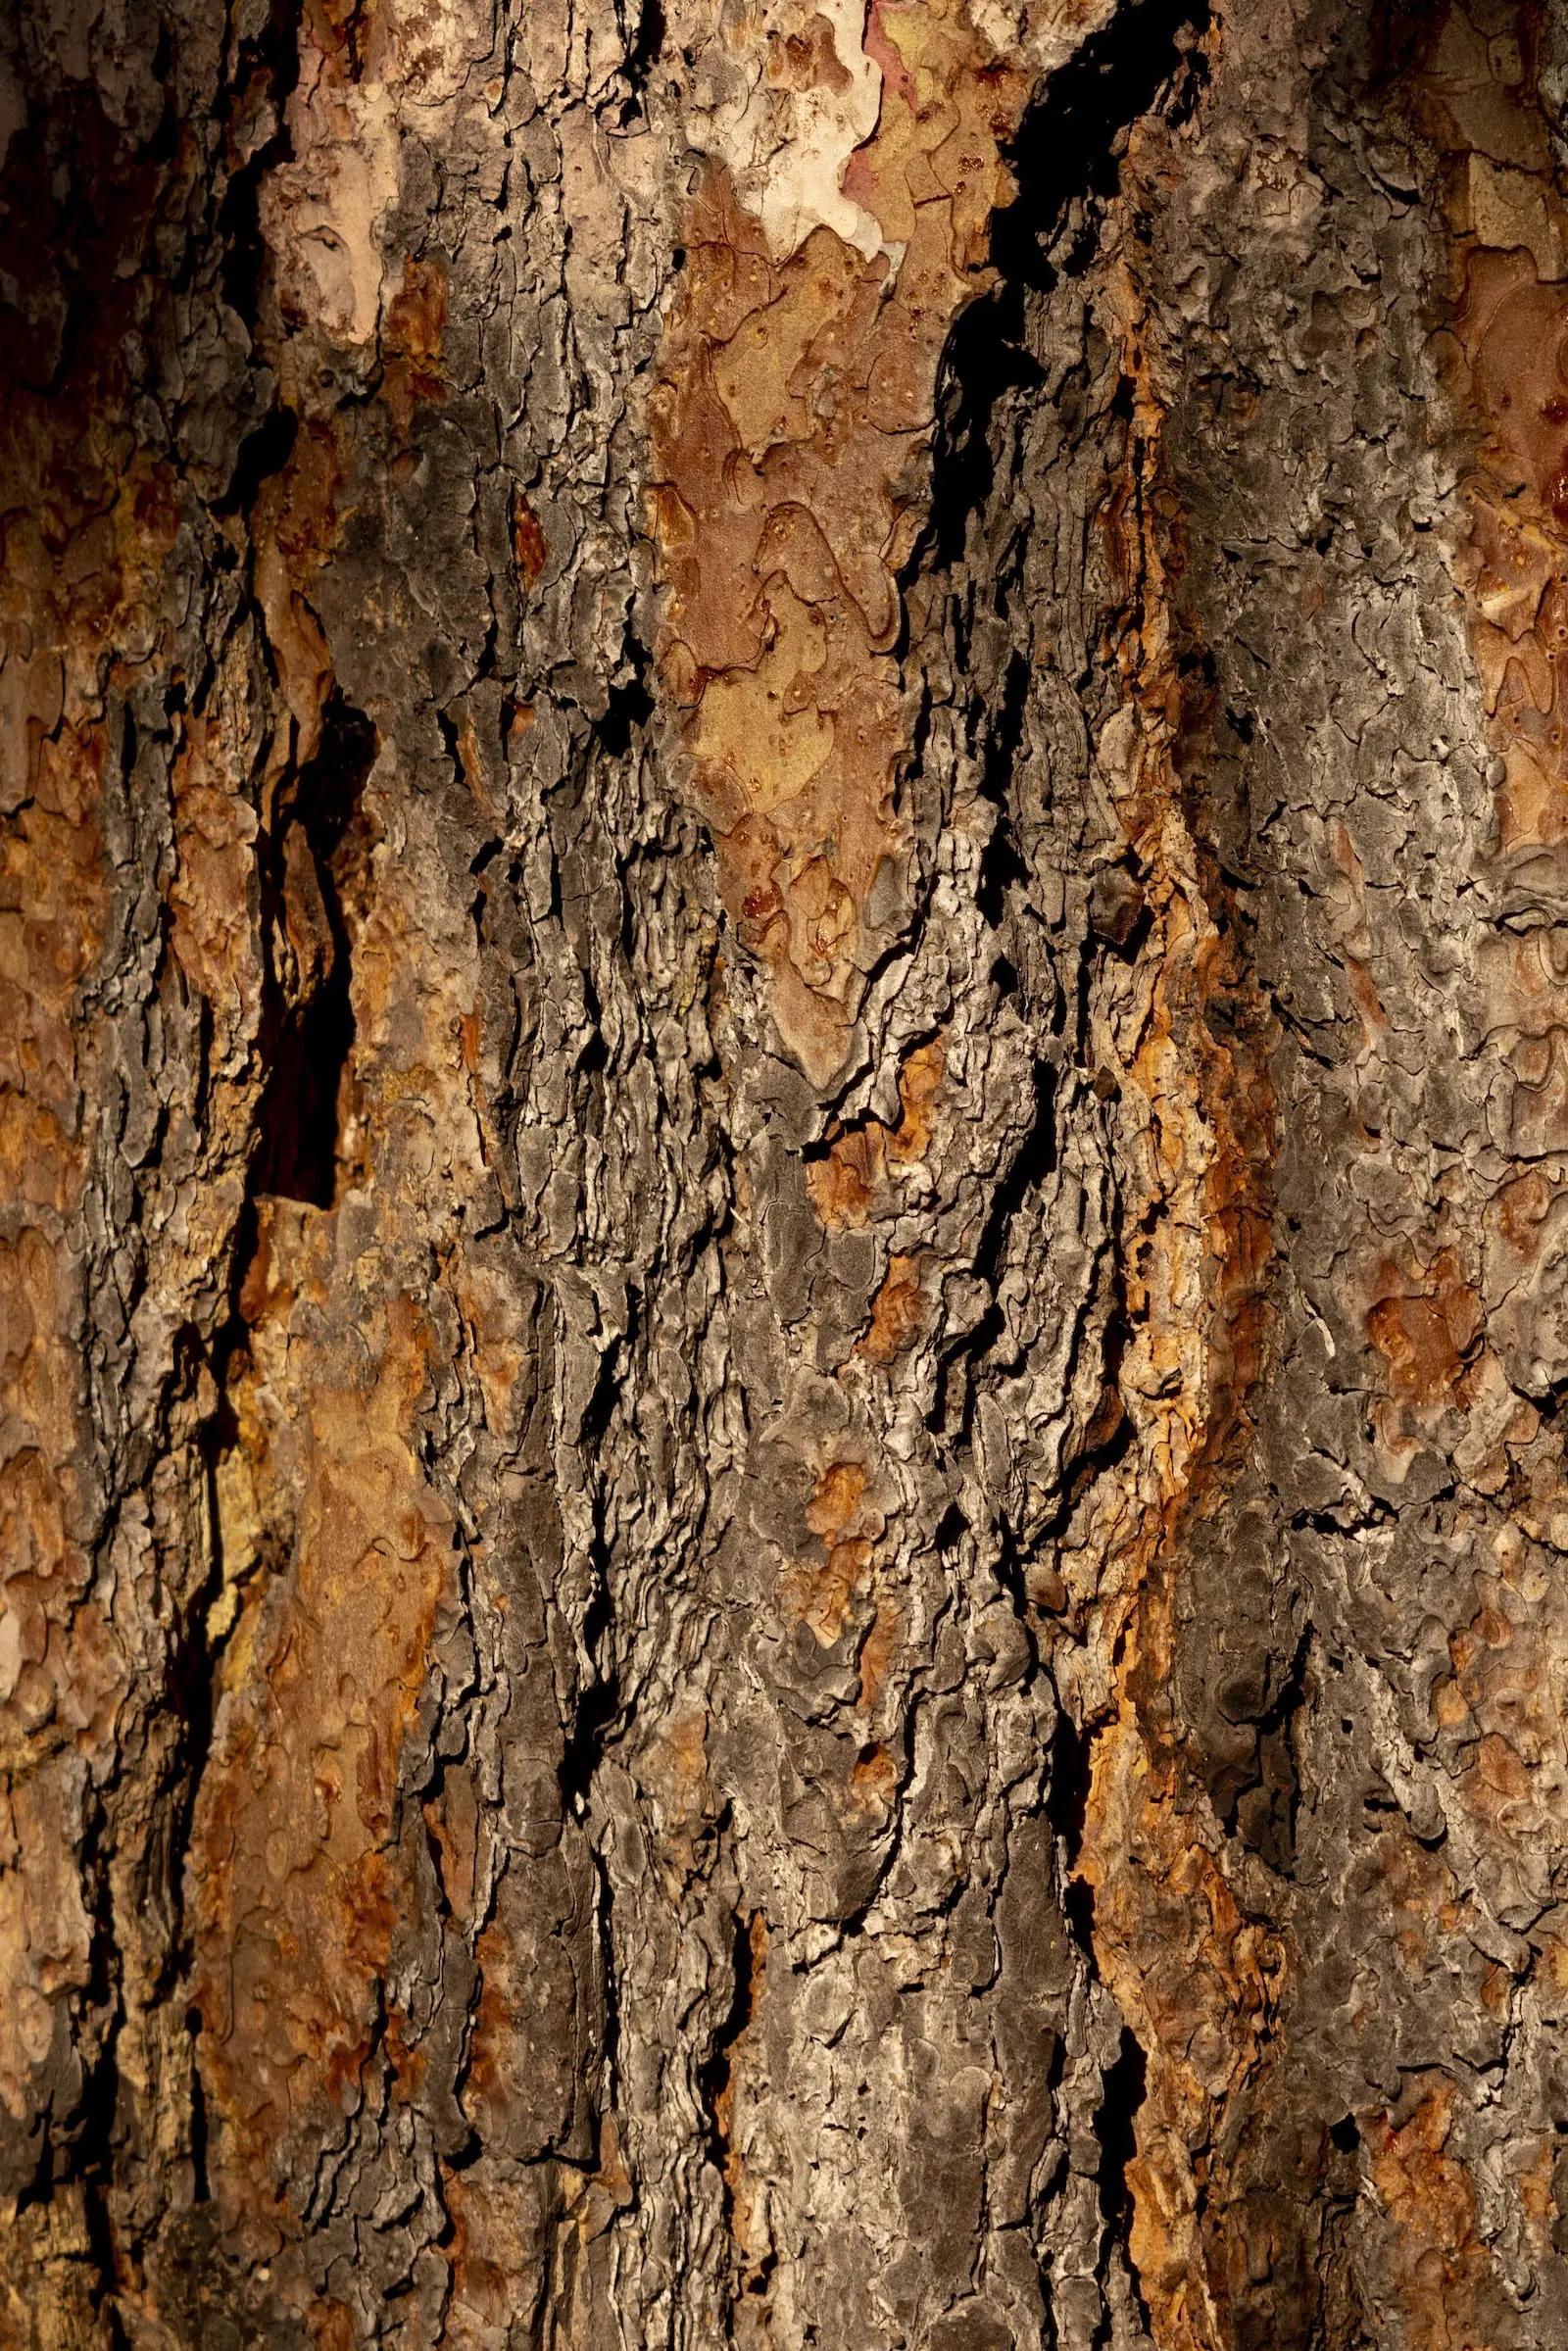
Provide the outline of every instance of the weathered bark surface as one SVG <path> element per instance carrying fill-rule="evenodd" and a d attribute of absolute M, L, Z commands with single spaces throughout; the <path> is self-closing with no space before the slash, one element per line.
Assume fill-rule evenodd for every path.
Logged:
<path fill-rule="evenodd" d="M 1566 1829 L 1568 962 L 1568 18 L 1543 5 L 1139 0 L 29 0 L 0 27 L 0 2345 L 806 2347 L 834 2351 L 1514 2351 L 1568 2342 Z"/>

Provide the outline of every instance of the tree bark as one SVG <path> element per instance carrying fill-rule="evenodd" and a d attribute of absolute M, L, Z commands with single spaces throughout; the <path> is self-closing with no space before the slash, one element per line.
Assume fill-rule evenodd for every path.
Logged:
<path fill-rule="evenodd" d="M 1544 0 L 1367 10 L 1343 0 L 26 0 L 0 30 L 0 2346 L 782 2351 L 1520 2351 L 1568 2341 L 1568 1747 L 1566 1743 L 1568 976 L 1568 16 Z"/>

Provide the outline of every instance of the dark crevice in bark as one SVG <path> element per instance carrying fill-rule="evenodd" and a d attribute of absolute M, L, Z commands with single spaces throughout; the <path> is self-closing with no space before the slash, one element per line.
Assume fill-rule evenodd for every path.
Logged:
<path fill-rule="evenodd" d="M 209 2131 L 206 2098 L 199 2066 L 193 2055 L 191 2074 L 191 2101 L 188 2127 L 192 2181 L 192 2201 L 197 2206 L 208 2204 L 211 2193 L 208 2161 Z M 198 2040 L 202 2027 L 200 2011 L 192 2005 L 185 2011 L 185 2028 L 194 2044 Z"/>
<path fill-rule="evenodd" d="M 1010 153 L 1018 196 L 992 223 L 991 256 L 1000 282 L 956 322 L 943 361 L 929 520 L 911 555 L 907 575 L 954 581 L 944 628 L 951 658 L 961 665 L 970 613 L 957 586 L 976 531 L 990 524 L 985 599 L 1013 644 L 982 719 L 979 795 L 995 811 L 978 877 L 977 907 L 999 942 L 996 983 L 1004 994 L 1017 990 L 1020 952 L 1008 915 L 1026 903 L 1032 875 L 1024 850 L 1025 780 L 1016 772 L 1029 728 L 1029 696 L 1039 655 L 1029 638 L 1027 599 L 1012 619 L 1014 563 L 995 550 L 1007 484 L 998 478 L 1020 415 L 1047 380 L 1044 354 L 1035 356 L 1038 299 L 1087 269 L 1097 250 L 1103 204 L 1116 192 L 1130 125 L 1157 107 L 1174 122 L 1192 106 L 1207 69 L 1193 47 L 1208 24 L 1208 8 L 1171 0 L 1133 0 L 1054 76 L 1024 120 Z M 946 1356 L 930 1425 L 938 1436 L 956 1426 L 966 1438 L 987 1370 L 1004 1367 L 1007 1324 L 998 1292 L 1022 1217 L 1057 1163 L 1057 1122 L 1067 1116 L 1061 1068 L 1044 1054 L 1035 1061 L 1035 1121 L 998 1179 L 973 1263 L 992 1299 L 976 1325 Z M 1095 2120 L 1102 2149 L 1099 2344 L 1109 2343 L 1116 2319 L 1108 2285 L 1115 2261 L 1148 2327 L 1148 2314 L 1130 2247 L 1134 2119 L 1145 2095 L 1146 2054 L 1125 2028 Z M 1089 1802 L 1092 1733 L 1059 1698 L 1043 1801 L 1061 1855 L 1061 1906 L 1083 1981 L 1104 1987 L 1095 1944 L 1095 1890 L 1077 1875 Z M 1134 1442 L 1118 1384 L 1130 1333 L 1121 1259 L 1113 1252 L 1113 1289 L 1104 1301 L 1102 1397 L 1065 1466 L 1052 1525 L 1029 1529 L 1031 1553 L 1062 1533 L 1092 1482 L 1112 1470 Z M 1064 990 L 1054 1009 L 1054 1035 L 1075 1025 L 1078 1062 L 1089 1060 L 1090 988 L 1104 956 L 1129 963 L 1146 948 L 1153 925 L 1132 857 L 1098 880 L 1078 974 L 1075 1021 Z M 1090 1070 L 1094 1094 L 1103 1102 L 1115 1084 Z M 1059 421 L 1070 431 L 1067 394 Z M 1096 1104 L 1072 1091 L 1091 1117 Z"/>
<path fill-rule="evenodd" d="M 188 1851 L 198 1796 L 209 1762 L 216 1725 L 217 1667 L 225 1640 L 214 1636 L 210 1613 L 223 1592 L 230 1565 L 224 1560 L 217 1485 L 220 1461 L 241 1440 L 230 1392 L 249 1338 L 243 1292 L 257 1256 L 260 1227 L 257 1200 L 270 1193 L 331 1207 L 338 1176 L 338 1096 L 354 1028 L 350 1004 L 351 940 L 341 882 L 361 846 L 356 833 L 363 789 L 377 748 L 370 722 L 334 689 L 323 712 L 318 753 L 294 779 L 275 840 L 262 843 L 259 863 L 263 905 L 274 925 L 282 918 L 282 835 L 297 822 L 308 850 L 330 938 L 330 966 L 313 997 L 287 1011 L 278 1004 L 274 940 L 270 945 L 270 1001 L 264 1008 L 261 1046 L 270 1076 L 261 1100 L 243 1200 L 234 1230 L 226 1313 L 214 1335 L 209 1362 L 218 1398 L 198 1433 L 210 1546 L 207 1574 L 188 1601 L 172 1666 L 172 1689 L 181 1729 L 180 1777 L 173 1795 L 172 1852 Z M 207 2116 L 199 2059 L 193 2046 L 186 2127 L 194 2204 L 201 2210 L 209 2199 Z M 172 1885 L 171 1980 L 190 1981 L 194 1919 L 177 1865 Z M 263 446 L 281 463 L 293 431 L 277 432 L 275 410 Z M 183 2013 L 194 2045 L 204 2029 L 201 2011 L 192 2004 Z"/>
<path fill-rule="evenodd" d="M 295 153 L 287 122 L 287 105 L 298 80 L 304 0 L 273 0 L 259 33 L 243 36 L 224 86 L 231 90 L 224 138 L 233 154 L 249 135 L 249 121 L 262 105 L 271 109 L 272 128 L 229 177 L 214 227 L 223 300 L 244 325 L 254 350 L 269 251 L 261 227 L 261 182 Z M 266 413 L 241 441 L 224 497 L 217 502 L 217 513 L 251 514 L 262 481 L 283 466 L 294 441 L 295 419 L 279 402 L 270 371 L 264 371 Z"/>
<path fill-rule="evenodd" d="M 632 673 L 609 686 L 606 712 L 595 722 L 598 738 L 605 751 L 614 759 L 624 758 L 630 750 L 634 735 L 647 727 L 657 707 L 649 684 L 653 664 L 648 650 L 637 637 L 628 637 L 626 651 Z"/>
<path fill-rule="evenodd" d="M 58 2180 L 74 2174 L 80 2181 L 88 2261 L 100 2283 L 95 2300 L 104 2322 L 107 2351 L 124 2351 L 127 2340 L 117 2303 L 122 2259 L 109 2203 L 115 2178 L 121 2085 L 118 2045 L 125 2015 L 107 1849 L 108 1824 L 104 1806 L 95 1803 L 88 1811 L 80 1845 L 82 1883 L 88 1891 L 92 1932 L 82 2008 L 104 2019 L 103 2046 L 96 2062 L 85 2071 L 76 2110 L 66 2134 L 47 2125 L 35 2183 L 38 2201 L 47 2200 Z"/>
<path fill-rule="evenodd" d="M 651 72 L 662 52 L 667 32 L 666 15 L 661 0 L 642 0 L 633 24 L 628 27 L 623 11 L 618 11 L 627 47 L 621 74 L 630 92 L 620 108 L 619 122 L 624 129 L 645 114 L 645 95 Z"/>
<path fill-rule="evenodd" d="M 1210 20 L 1205 0 L 1131 0 L 1053 76 L 1025 116 L 1007 156 L 1018 187 L 1015 200 L 992 219 L 990 258 L 1000 280 L 992 293 L 965 312 L 953 328 L 943 362 L 929 523 L 910 558 L 910 568 L 950 568 L 963 560 L 970 519 L 984 511 L 994 484 L 998 413 L 1045 379 L 1039 363 L 1026 348 L 1027 300 L 1085 269 L 1096 244 L 1100 207 L 1115 190 L 1128 126 L 1153 109 L 1164 87 L 1186 63 L 1186 83 L 1176 121 L 1194 104 L 1206 68 L 1193 48 Z"/>
<path fill-rule="evenodd" d="M 995 931 L 1002 927 L 1009 885 L 1027 885 L 1030 871 L 1019 850 L 1010 817 L 1009 790 L 1014 762 L 1023 738 L 1031 666 L 1022 649 L 1014 648 L 1007 665 L 1000 708 L 992 720 L 982 763 L 979 793 L 995 809 L 994 827 L 981 860 L 977 899 L 982 914 Z"/>
<path fill-rule="evenodd" d="M 445 754 L 455 776 L 461 783 L 464 773 L 458 722 L 448 709 L 437 708 L 433 712 Z"/>
<path fill-rule="evenodd" d="M 1069 1874 L 1076 1866 L 1082 1841 L 1091 1786 L 1092 1739 L 1058 1698 L 1056 1720 L 1052 1739 L 1045 1804 L 1047 1818 L 1062 1844 L 1064 1871 Z"/>
<path fill-rule="evenodd" d="M 593 1682 L 578 1700 L 569 1734 L 564 1741 L 558 1781 L 567 1817 L 580 1818 L 588 1803 L 594 1776 L 606 1752 L 611 1728 L 620 1709 L 619 1682 L 612 1676 Z"/>
<path fill-rule="evenodd" d="M 589 1080 L 603 1075 L 610 1065 L 610 1050 L 603 1023 L 603 1004 L 589 969 L 585 965 L 580 974 L 583 1002 L 583 1015 L 587 1033 L 576 1057 L 575 1068 L 578 1075 Z M 596 1389 L 584 1417 L 583 1434 L 598 1443 L 607 1431 L 612 1403 L 619 1382 L 610 1366 L 621 1351 L 618 1346 L 607 1354 Z M 596 1136 L 603 1130 L 603 1088 L 588 1087 L 583 1129 Z"/>
<path fill-rule="evenodd" d="M 118 2267 L 113 2229 L 108 2210 L 106 2179 L 91 2173 L 84 2175 L 83 2212 L 88 2250 L 87 2263 L 102 2283 L 95 2297 L 96 2310 L 103 2327 L 102 2351 L 131 2351 L 129 2339 L 118 2304 Z"/>
<path fill-rule="evenodd" d="M 1113 2248 L 1119 2248 L 1139 2316 L 1147 2333 L 1151 2323 L 1138 2270 L 1131 2251 L 1130 2234 L 1133 2217 L 1133 2195 L 1127 2172 L 1136 2152 L 1136 2117 L 1146 2095 L 1147 2063 L 1144 2051 L 1130 2030 L 1123 2028 L 1117 2057 L 1103 2078 L 1102 2102 L 1095 2117 L 1095 2128 L 1102 2151 L 1098 2196 L 1104 2228 L 1102 2258 L 1106 2265 Z M 1097 2347 L 1110 2343 L 1111 2320 L 1108 2311 L 1094 2339 Z"/>
<path fill-rule="evenodd" d="M 611 1641 L 614 1618 L 610 1578 L 612 1561 L 602 1530 L 596 1526 L 591 1552 L 594 1581 L 582 1621 L 579 1643 L 595 1677 L 577 1691 L 569 1726 L 564 1730 L 557 1773 L 563 1819 L 582 1824 L 595 1876 L 594 1930 L 603 2010 L 601 2095 L 593 2118 L 597 2162 L 604 2116 L 613 2104 L 620 2041 L 620 1996 L 613 1936 L 613 1885 L 608 1859 L 600 1844 L 591 1816 L 594 1783 L 622 1713 L 623 1690 Z M 622 1381 L 625 1338 L 609 1347 L 601 1357 L 596 1385 L 580 1418 L 578 1438 L 579 1454 L 602 1445 Z"/>
<path fill-rule="evenodd" d="M 1093 1888 L 1085 1878 L 1072 1877 L 1065 1886 L 1062 1896 L 1063 1915 L 1074 1944 L 1087 1964 L 1092 1982 L 1099 1982 L 1098 1963 L 1094 1949 L 1095 1897 Z"/>
<path fill-rule="evenodd" d="M 293 412 L 274 402 L 252 431 L 241 442 L 225 497 L 215 502 L 214 510 L 218 514 L 234 514 L 250 515 L 264 481 L 280 471 L 287 463 L 297 438 L 298 420 Z"/>
<path fill-rule="evenodd" d="M 730 2172 L 731 2150 L 731 2120 L 725 2103 L 732 2088 L 732 2053 L 751 2020 L 754 1991 L 753 1934 L 757 1921 L 736 1917 L 731 1954 L 732 1991 L 729 2008 L 716 2027 L 708 2053 L 696 2072 L 699 2106 L 706 2119 L 708 2158 L 719 2176 L 723 2224 L 727 2239 L 733 2236 L 734 2196 Z"/>
<path fill-rule="evenodd" d="M 225 300 L 254 336 L 268 251 L 260 220 L 260 190 L 267 173 L 292 156 L 292 139 L 286 123 L 286 105 L 299 80 L 303 0 L 271 0 L 265 24 L 256 34 L 241 37 L 226 85 L 232 94 L 225 130 L 231 149 L 241 145 L 247 132 L 242 119 L 264 104 L 271 111 L 274 125 L 267 138 L 254 146 L 230 176 L 216 221 L 216 237 L 221 256 L 220 282 Z"/>
<path fill-rule="evenodd" d="M 613 1887 L 608 1861 L 597 1845 L 590 1847 L 596 1885 L 594 1948 L 599 1970 L 602 2010 L 601 2063 L 598 2083 L 584 2082 L 585 2094 L 592 2095 L 596 2085 L 598 2092 L 592 2118 L 594 2160 L 597 2169 L 605 2163 L 604 2123 L 615 2106 L 621 2033 L 621 2011 L 619 1980 L 615 1960 L 613 1933 Z M 479 1979 L 476 1971 L 476 1998 Z"/>
<path fill-rule="evenodd" d="M 171 1900 L 172 1916 L 169 1957 L 169 1985 L 189 1984 L 194 1964 L 194 1920 L 182 1858 L 189 1852 L 196 1802 L 211 1754 L 216 1719 L 217 1662 L 224 1643 L 212 1638 L 210 1612 L 223 1589 L 225 1570 L 217 1482 L 221 1457 L 241 1440 L 229 1393 L 236 1359 L 245 1344 L 246 1330 L 239 1306 L 239 1290 L 257 1247 L 255 1209 L 249 1193 L 236 1227 L 230 1263 L 227 1315 L 213 1341 L 210 1363 L 218 1400 L 198 1433 L 209 1542 L 208 1572 L 187 1605 L 170 1673 L 179 1730 L 181 1774 L 172 1797 Z M 194 2205 L 205 2205 L 209 2198 L 207 2112 L 197 2050 L 204 2023 L 199 2007 L 187 2003 L 182 2016 L 191 2043 L 190 2103 L 186 2121 Z"/>
<path fill-rule="evenodd" d="M 1130 965 L 1137 960 L 1151 934 L 1153 920 L 1135 867 L 1136 857 L 1130 850 L 1121 860 L 1098 873 L 1090 895 L 1090 923 L 1095 936 L 1115 958 Z"/>
<path fill-rule="evenodd" d="M 594 1777 L 602 1761 L 621 1708 L 622 1691 L 612 1649 L 609 1671 L 601 1664 L 614 1623 L 610 1582 L 611 1556 L 601 1532 L 595 1532 L 591 1554 L 594 1580 L 581 1624 L 580 1645 L 595 1677 L 577 1691 L 569 1730 L 565 1733 L 557 1775 L 565 1817 L 582 1818 L 588 1805 Z M 579 1420 L 579 1452 L 603 1444 L 622 1376 L 617 1370 L 624 1343 L 616 1342 L 601 1357 L 596 1385 Z"/>
<path fill-rule="evenodd" d="M 341 882 L 356 846 L 352 832 L 377 745 L 370 721 L 334 688 L 322 713 L 319 750 L 299 773 L 269 859 L 274 925 L 283 910 L 285 839 L 289 824 L 298 824 L 311 857 L 330 940 L 325 972 L 312 992 L 282 1014 L 266 1056 L 270 1073 L 258 1114 L 259 1142 L 251 1189 L 327 1208 L 333 1204 L 339 1174 L 340 1094 L 355 1031 L 351 1000 L 352 939 Z"/>

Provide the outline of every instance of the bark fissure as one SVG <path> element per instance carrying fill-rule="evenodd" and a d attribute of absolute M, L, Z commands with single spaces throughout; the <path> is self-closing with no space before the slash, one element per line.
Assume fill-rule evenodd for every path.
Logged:
<path fill-rule="evenodd" d="M 993 217 L 988 237 L 995 287 L 958 318 L 944 353 L 928 526 L 911 555 L 912 567 L 950 570 L 965 558 L 970 520 L 983 515 L 993 491 L 999 412 L 1049 380 L 1029 344 L 1028 312 L 1031 297 L 1049 295 L 1061 277 L 1082 277 L 1096 254 L 1104 203 L 1116 193 L 1121 160 L 1130 126 L 1153 115 L 1177 128 L 1200 96 L 1205 68 L 1200 44 L 1210 20 L 1207 7 L 1189 0 L 1117 0 L 1104 22 L 1089 33 L 1024 113 L 1007 150 L 1016 192 Z M 994 743 L 1000 759 L 1010 723 L 1005 707 Z"/>

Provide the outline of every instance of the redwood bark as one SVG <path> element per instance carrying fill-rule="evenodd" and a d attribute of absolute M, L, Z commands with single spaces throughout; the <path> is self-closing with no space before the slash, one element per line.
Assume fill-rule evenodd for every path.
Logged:
<path fill-rule="evenodd" d="M 1543 0 L 1366 10 L 1336 0 L 22 0 L 0 52 L 0 2347 L 631 2351 L 1516 2351 L 1567 2341 L 1568 2008 L 1567 1356 L 1568 17 Z"/>

